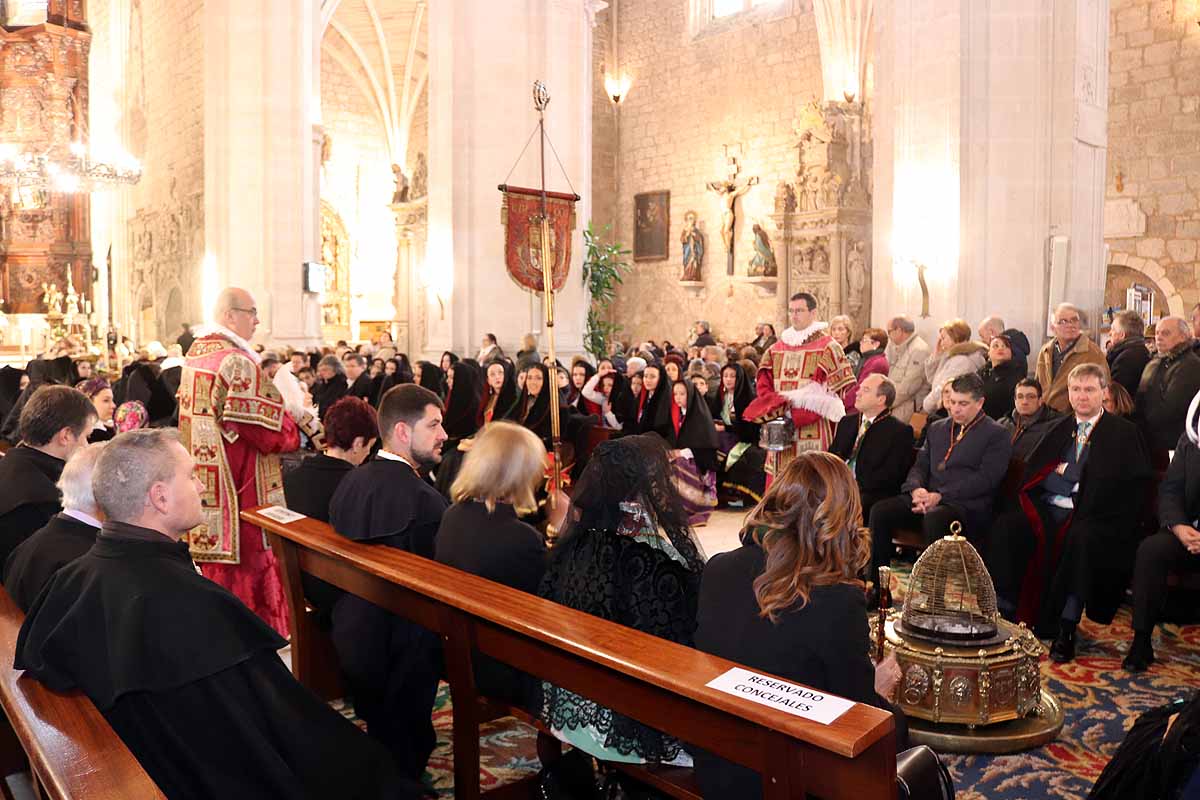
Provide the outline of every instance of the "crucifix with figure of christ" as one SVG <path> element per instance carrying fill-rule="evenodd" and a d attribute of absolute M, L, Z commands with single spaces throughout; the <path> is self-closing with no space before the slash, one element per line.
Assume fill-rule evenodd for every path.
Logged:
<path fill-rule="evenodd" d="M 725 145 L 728 168 L 728 178 L 722 181 L 709 182 L 706 188 L 717 193 L 723 204 L 721 235 L 727 254 L 727 275 L 734 275 L 734 236 L 736 217 L 736 201 L 758 182 L 758 177 L 750 177 L 739 187 L 737 180 L 740 169 L 736 155 L 729 155 L 730 145 Z"/>

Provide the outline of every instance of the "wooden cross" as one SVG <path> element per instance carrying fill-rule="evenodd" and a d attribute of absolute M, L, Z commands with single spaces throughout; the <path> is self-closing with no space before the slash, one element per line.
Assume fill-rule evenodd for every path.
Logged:
<path fill-rule="evenodd" d="M 734 234 L 736 219 L 736 201 L 759 181 L 758 176 L 747 179 L 740 187 L 737 182 L 737 177 L 740 172 L 740 166 L 736 155 L 730 155 L 730 145 L 725 145 L 728 168 L 728 175 L 725 180 L 709 182 L 706 188 L 717 193 L 725 206 L 722 213 L 721 234 L 727 255 L 727 275 L 734 275 Z"/>

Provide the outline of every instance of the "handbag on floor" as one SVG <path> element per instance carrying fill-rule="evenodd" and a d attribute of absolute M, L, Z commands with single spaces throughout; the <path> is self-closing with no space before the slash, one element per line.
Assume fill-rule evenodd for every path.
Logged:
<path fill-rule="evenodd" d="M 927 746 L 922 745 L 905 750 L 897 756 L 896 770 L 899 800 L 955 800 L 955 791 L 953 782 L 947 768 L 934 751 Z"/>

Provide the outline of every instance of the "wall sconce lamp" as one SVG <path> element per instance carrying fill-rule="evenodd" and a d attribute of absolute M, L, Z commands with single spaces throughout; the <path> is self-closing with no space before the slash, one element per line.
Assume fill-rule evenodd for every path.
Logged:
<path fill-rule="evenodd" d="M 921 262 L 906 258 L 901 257 L 896 259 L 897 264 L 907 267 L 911 267 L 915 271 L 918 285 L 921 291 L 922 299 L 922 309 L 920 315 L 923 319 L 931 317 L 929 306 L 929 292 L 926 277 L 927 265 Z"/>
<path fill-rule="evenodd" d="M 604 82 L 606 92 L 613 104 L 618 105 L 625 99 L 631 86 L 631 79 L 626 75 L 623 74 L 619 77 L 609 75 L 605 77 Z"/>

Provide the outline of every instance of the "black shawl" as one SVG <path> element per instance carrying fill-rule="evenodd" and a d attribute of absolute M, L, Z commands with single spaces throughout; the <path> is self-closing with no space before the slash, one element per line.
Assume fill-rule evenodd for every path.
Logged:
<path fill-rule="evenodd" d="M 488 370 L 494 364 L 501 366 L 504 373 L 504 380 L 495 401 L 493 408 L 493 420 L 505 419 L 512 408 L 517 399 L 516 372 L 511 362 L 503 359 L 489 363 Z M 485 377 L 479 412 L 479 423 L 483 425 L 483 415 L 486 407 L 496 392 L 487 381 L 485 372 Z"/>
<path fill-rule="evenodd" d="M 567 394 L 566 404 L 578 408 L 584 399 L 582 395 L 581 388 L 575 386 L 573 374 L 576 367 L 581 367 L 585 369 L 584 382 L 584 386 L 593 376 L 597 370 L 588 362 L 580 360 L 572 364 L 570 372 L 570 381 Z"/>
<path fill-rule="evenodd" d="M 531 430 L 547 443 L 551 438 L 550 396 L 557 396 L 549 378 L 549 370 L 542 364 L 534 364 L 528 369 L 540 371 L 543 379 L 543 388 L 536 397 L 530 397 L 527 388 L 523 388 L 516 401 L 505 416 L 505 419 L 521 424 Z"/>
<path fill-rule="evenodd" d="M 649 394 L 643 385 L 642 395 L 645 399 L 638 399 L 634 401 L 641 404 L 641 417 L 637 425 L 636 433 L 644 433 L 663 430 L 670 422 L 671 387 L 661 366 L 652 363 L 643 370 L 643 383 L 646 370 L 654 369 L 658 371 L 659 379 L 657 386 L 653 394 Z M 637 415 L 637 404 L 633 409 L 635 419 Z"/>
<path fill-rule="evenodd" d="M 436 365 L 431 362 L 425 361 L 419 361 L 418 365 L 421 371 L 421 376 L 419 385 L 433 392 L 440 397 L 444 397 L 445 381 L 445 377 L 443 371 Z"/>
<path fill-rule="evenodd" d="M 453 385 L 446 400 L 446 408 L 443 417 L 443 427 L 451 440 L 457 441 L 474 435 L 478 428 L 478 412 L 481 394 L 481 377 L 479 369 L 471 363 L 460 362 L 451 366 L 450 372 L 453 376 Z"/>

